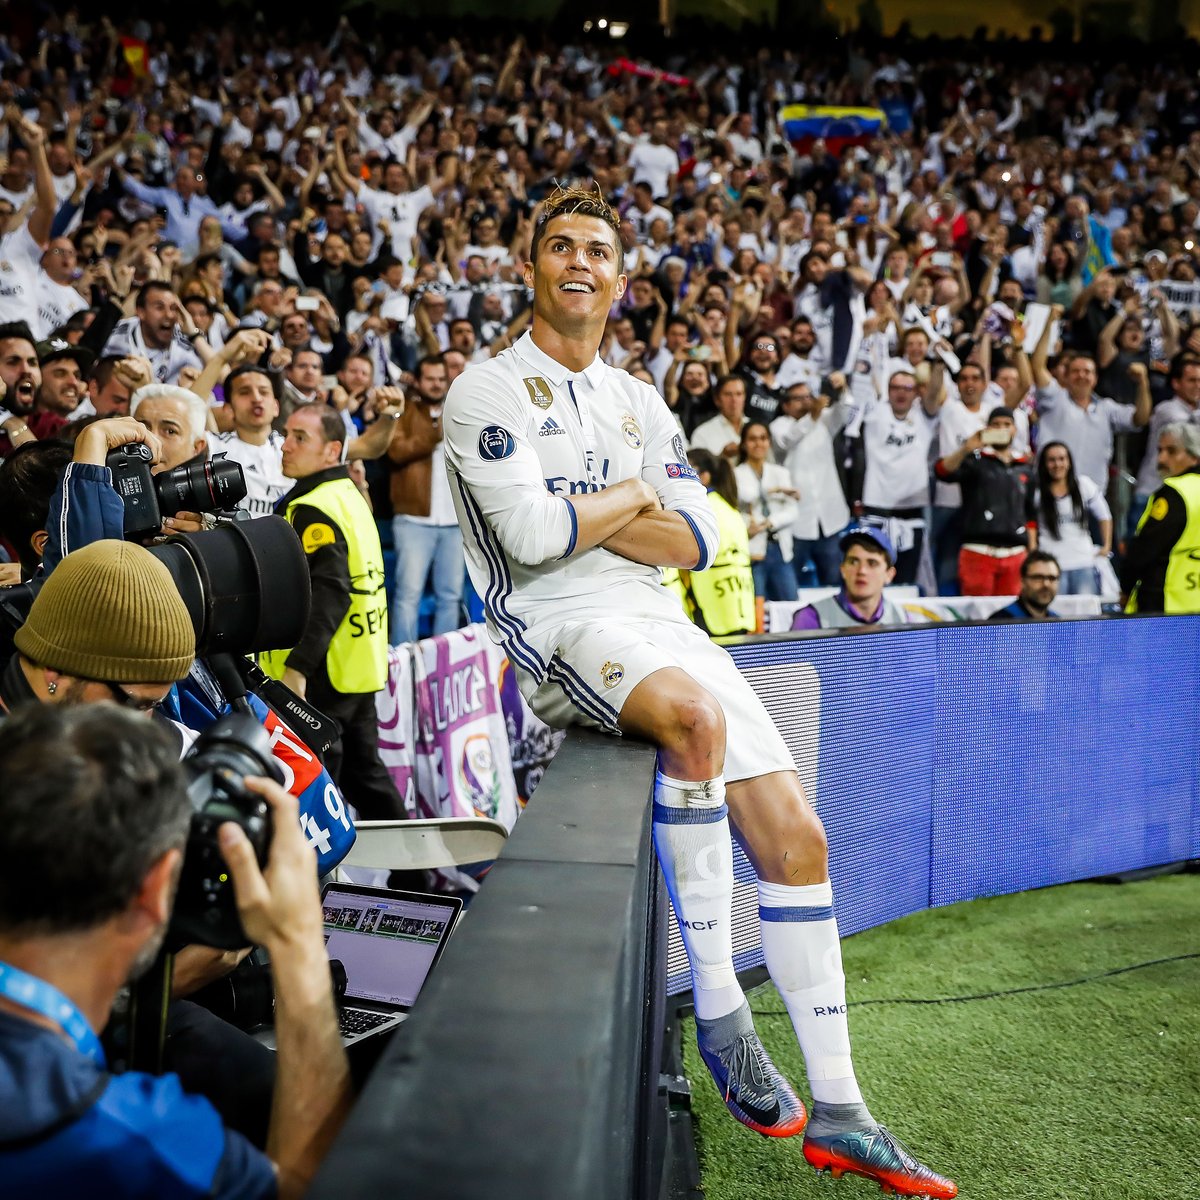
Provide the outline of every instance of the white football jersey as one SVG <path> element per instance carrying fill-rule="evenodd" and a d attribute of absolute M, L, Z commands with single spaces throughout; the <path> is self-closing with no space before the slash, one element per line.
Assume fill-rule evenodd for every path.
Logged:
<path fill-rule="evenodd" d="M 169 345 L 162 349 L 149 347 L 143 338 L 140 320 L 136 315 L 117 322 L 103 349 L 103 354 L 123 356 L 136 355 L 145 357 L 150 361 L 156 380 L 161 383 L 175 384 L 183 367 L 193 366 L 200 370 L 204 364 L 192 345 L 177 325 Z"/>
<path fill-rule="evenodd" d="M 72 287 L 54 282 L 44 270 L 39 270 L 35 278 L 38 303 L 38 321 L 45 337 L 59 329 L 76 313 L 89 308 L 88 302 Z"/>
<path fill-rule="evenodd" d="M 929 503 L 929 449 L 937 427 L 937 419 L 928 416 L 919 402 L 915 402 L 904 419 L 895 415 L 889 403 L 880 400 L 866 413 L 862 433 L 866 463 L 862 500 L 865 506 L 894 509 L 922 507 Z"/>
<path fill-rule="evenodd" d="M 295 481 L 284 476 L 282 470 L 282 456 L 283 436 L 274 430 L 264 445 L 256 445 L 242 440 L 235 431 L 220 433 L 207 431 L 210 459 L 215 460 L 226 459 L 242 466 L 248 494 L 237 506 L 257 516 L 268 515 L 275 511 L 275 504 L 293 485 Z"/>
<path fill-rule="evenodd" d="M 623 615 L 687 622 L 679 603 L 660 583 L 661 568 L 634 563 L 599 546 L 574 554 L 578 521 L 568 497 L 596 492 L 638 475 L 655 488 L 665 509 L 679 513 L 691 527 L 699 548 L 698 570 L 707 567 L 716 551 L 719 533 L 703 487 L 687 462 L 682 435 L 663 400 L 652 387 L 596 358 L 583 371 L 573 372 L 539 349 L 528 332 L 514 346 L 489 361 L 468 368 L 452 385 L 444 407 L 446 461 L 452 495 L 462 531 L 468 571 L 486 609 L 489 631 L 517 666 L 540 680 L 555 649 L 557 628 L 582 614 Z"/>
<path fill-rule="evenodd" d="M 358 200 L 370 219 L 373 229 L 378 229 L 379 220 L 384 219 L 390 224 L 390 252 L 403 263 L 407 263 L 412 255 L 412 244 L 417 234 L 420 215 L 436 200 L 432 191 L 427 185 L 406 193 L 392 193 L 363 186 L 358 192 Z"/>
<path fill-rule="evenodd" d="M 38 280 L 42 250 L 31 236 L 26 223 L 0 238 L 0 322 L 25 321 L 36 340 L 48 336 L 50 330 L 44 328 L 38 313 Z"/>

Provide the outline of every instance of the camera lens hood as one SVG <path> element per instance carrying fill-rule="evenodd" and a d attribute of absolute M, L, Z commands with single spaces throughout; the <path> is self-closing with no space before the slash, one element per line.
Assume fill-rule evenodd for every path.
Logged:
<path fill-rule="evenodd" d="M 175 535 L 150 551 L 167 567 L 188 609 L 195 630 L 198 655 L 222 653 L 245 655 L 267 650 L 292 648 L 300 639 L 308 622 L 311 604 L 311 584 L 303 549 L 291 525 L 281 516 L 269 516 L 234 522 L 209 531 Z"/>

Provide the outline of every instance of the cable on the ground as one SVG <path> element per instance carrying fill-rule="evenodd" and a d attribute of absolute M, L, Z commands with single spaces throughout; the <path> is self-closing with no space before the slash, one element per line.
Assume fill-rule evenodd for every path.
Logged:
<path fill-rule="evenodd" d="M 852 1001 L 850 1007 L 855 1009 L 872 1005 L 931 1005 L 970 1002 L 1045 991 L 1069 988 L 1160 965 L 1200 958 L 1200 952 L 1156 959 L 1121 967 L 1071 980 L 1040 984 L 968 995 L 933 998 L 881 998 Z M 789 1016 L 786 1010 L 754 1009 L 754 1015 L 765 1016 Z"/>

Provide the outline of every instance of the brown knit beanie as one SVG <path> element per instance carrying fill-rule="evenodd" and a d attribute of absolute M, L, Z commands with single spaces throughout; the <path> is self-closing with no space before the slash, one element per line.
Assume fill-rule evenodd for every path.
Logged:
<path fill-rule="evenodd" d="M 195 641 L 192 621 L 166 567 L 143 547 L 124 541 L 101 540 L 66 556 L 44 583 L 14 641 L 17 649 L 34 664 L 77 677 L 115 683 L 155 683 L 185 679 L 194 659 Z"/>

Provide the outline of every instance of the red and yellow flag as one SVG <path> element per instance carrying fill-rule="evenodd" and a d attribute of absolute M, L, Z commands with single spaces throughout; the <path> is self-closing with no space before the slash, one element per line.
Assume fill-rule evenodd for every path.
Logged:
<path fill-rule="evenodd" d="M 147 43 L 143 40 L 122 36 L 120 40 L 125 60 L 134 78 L 143 78 L 148 74 L 147 49 Z"/>

